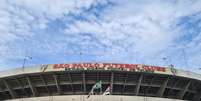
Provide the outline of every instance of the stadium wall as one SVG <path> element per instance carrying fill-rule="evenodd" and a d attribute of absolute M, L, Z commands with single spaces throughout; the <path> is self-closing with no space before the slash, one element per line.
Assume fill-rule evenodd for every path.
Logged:
<path fill-rule="evenodd" d="M 40 97 L 25 98 L 10 100 L 5 100 L 8 101 L 186 101 L 184 100 L 171 99 L 165 98 L 149 97 L 132 96 L 118 96 L 110 95 L 106 96 L 100 95 L 93 95 L 89 97 L 91 98 L 87 98 L 87 96 L 85 95 L 73 95 L 71 96 L 56 96 Z"/>

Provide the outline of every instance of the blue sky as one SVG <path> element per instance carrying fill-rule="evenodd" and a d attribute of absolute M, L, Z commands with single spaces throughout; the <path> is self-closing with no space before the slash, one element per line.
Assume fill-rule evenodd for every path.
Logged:
<path fill-rule="evenodd" d="M 0 0 L 0 70 L 4 70 L 22 67 L 23 59 L 28 56 L 33 58 L 26 61 L 26 66 L 31 65 L 62 63 L 87 62 L 101 62 L 145 64 L 164 66 L 170 64 L 174 64 L 178 68 L 192 71 L 200 73 L 201 61 L 201 0 L 119 0 L 41 0 Z"/>

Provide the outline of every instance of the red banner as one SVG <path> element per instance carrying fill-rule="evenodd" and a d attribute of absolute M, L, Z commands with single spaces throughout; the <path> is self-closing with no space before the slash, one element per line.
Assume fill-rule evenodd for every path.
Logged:
<path fill-rule="evenodd" d="M 131 64 L 124 64 L 108 63 L 75 63 L 73 64 L 55 64 L 53 67 L 53 69 L 62 69 L 62 68 L 71 70 L 78 69 L 96 70 L 114 70 L 114 69 L 116 70 L 131 71 L 148 72 L 156 72 L 154 71 L 162 72 L 166 72 L 166 68 L 157 66 L 149 66 L 145 65 Z"/>

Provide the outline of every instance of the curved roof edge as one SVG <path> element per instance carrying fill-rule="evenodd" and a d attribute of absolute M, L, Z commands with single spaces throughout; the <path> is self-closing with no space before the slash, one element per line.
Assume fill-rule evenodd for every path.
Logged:
<path fill-rule="evenodd" d="M 176 69 L 173 67 L 166 67 L 156 66 L 137 64 L 127 64 L 109 63 L 72 63 L 70 64 L 56 64 L 42 65 L 29 67 L 12 69 L 13 70 L 1 71 L 0 74 L 0 78 L 1 78 L 18 75 L 34 73 L 42 73 L 47 72 L 62 71 L 79 70 L 106 70 L 125 71 L 138 72 L 142 72 L 160 74 L 177 76 L 189 78 L 199 80 L 201 80 L 201 74 L 198 74 L 193 72 Z"/>

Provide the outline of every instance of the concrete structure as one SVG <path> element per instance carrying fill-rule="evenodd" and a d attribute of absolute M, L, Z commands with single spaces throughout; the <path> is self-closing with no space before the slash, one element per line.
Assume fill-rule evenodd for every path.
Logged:
<path fill-rule="evenodd" d="M 8 101 L 182 101 L 184 100 L 169 99 L 159 98 L 153 97 L 149 97 L 133 96 L 122 96 L 118 95 L 120 96 L 112 95 L 105 96 L 99 95 L 94 95 L 89 98 L 88 99 L 86 95 L 75 95 L 71 96 L 70 95 L 66 96 L 53 96 L 39 97 L 27 98 L 23 98 L 11 100 L 5 100 Z"/>
<path fill-rule="evenodd" d="M 156 66 L 139 65 L 131 64 L 120 64 L 98 63 L 85 63 L 83 64 L 61 64 L 45 65 L 30 67 L 20 68 L 12 70 L 0 72 L 0 100 L 17 101 L 69 101 L 162 101 L 181 101 L 185 100 L 196 101 L 201 101 L 201 75 L 187 71 L 177 70 L 173 68 L 168 68 Z M 111 95 L 106 96 L 98 95 L 93 95 L 87 99 L 86 96 L 90 91 L 92 87 L 96 82 L 102 80 L 102 88 L 103 92 L 110 84 L 111 88 Z"/>

